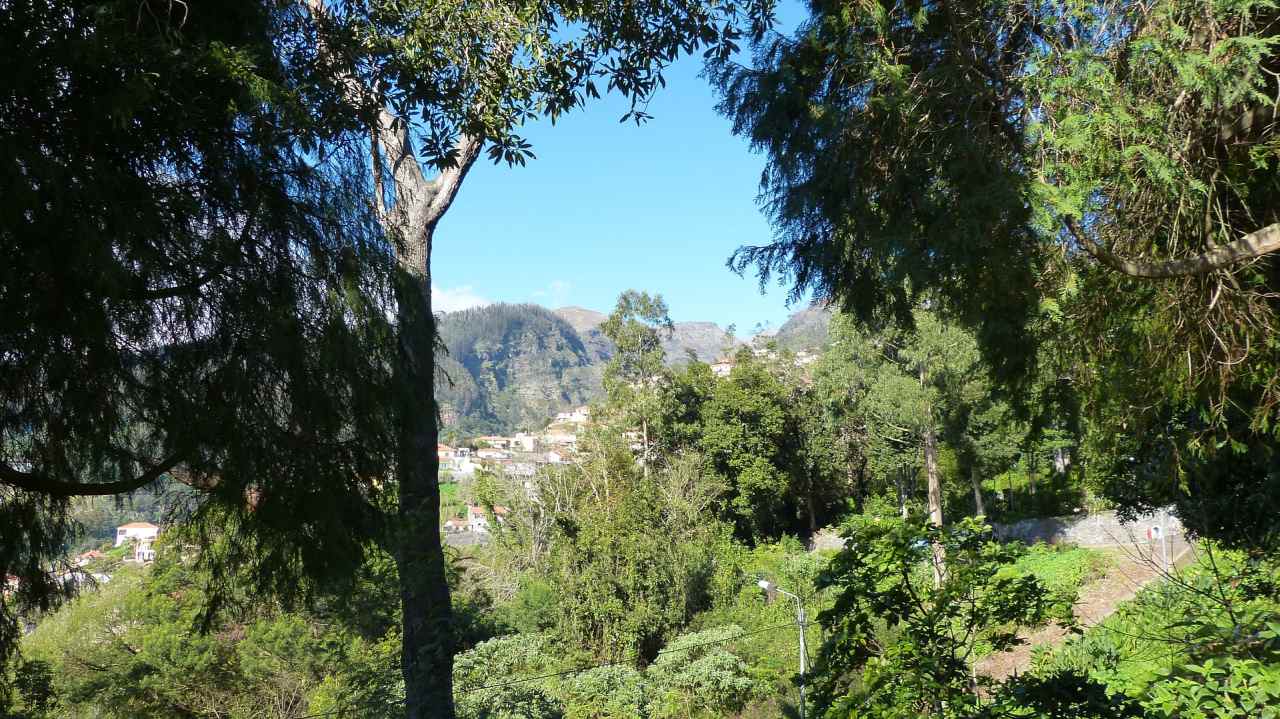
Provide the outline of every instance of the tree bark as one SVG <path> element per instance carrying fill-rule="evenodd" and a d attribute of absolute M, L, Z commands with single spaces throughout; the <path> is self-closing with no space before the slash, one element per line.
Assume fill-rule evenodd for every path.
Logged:
<path fill-rule="evenodd" d="M 930 426 L 924 433 L 924 460 L 928 488 L 927 497 L 930 522 L 940 528 L 943 524 L 942 500 L 937 455 L 937 443 L 936 430 Z M 934 585 L 940 586 L 945 576 L 945 551 L 940 543 L 934 542 L 932 548 Z"/>
<path fill-rule="evenodd" d="M 402 605 L 402 672 L 405 682 L 405 716 L 409 719 L 453 719 L 452 661 L 457 647 L 440 533 L 438 435 L 434 380 L 435 325 L 432 312 L 430 261 L 435 228 L 452 203 L 463 180 L 478 157 L 484 139 L 464 134 L 456 140 L 453 165 L 428 181 L 414 152 L 408 123 L 383 106 L 370 130 L 373 205 L 387 235 L 395 243 L 397 267 L 395 287 L 399 344 L 397 374 L 406 392 L 399 407 L 398 466 L 398 524 L 395 544 Z M 351 104 L 364 107 L 379 101 L 377 94 L 352 73 L 340 71 L 336 78 Z M 320 26 L 329 20 L 323 0 L 303 0 L 308 11 Z M 385 179 L 391 179 L 394 204 L 387 206 Z M 322 27 L 318 39 L 322 54 L 329 53 Z"/>
<path fill-rule="evenodd" d="M 981 490 L 981 485 L 978 478 L 976 469 L 970 468 L 970 477 L 974 496 L 976 516 L 985 516 L 986 512 Z"/>
<path fill-rule="evenodd" d="M 35 473 L 21 471 L 0 462 L 0 483 L 27 491 L 65 498 L 77 496 L 101 496 L 122 494 L 136 490 L 155 481 L 182 461 L 182 454 L 175 454 L 161 460 L 152 467 L 133 478 L 105 483 L 84 483 L 62 480 Z"/>
<path fill-rule="evenodd" d="M 457 143 L 457 165 L 441 172 L 434 180 L 427 181 L 414 154 L 405 123 L 383 111 L 377 130 L 378 144 L 391 165 L 396 205 L 382 213 L 384 224 L 397 245 L 397 317 L 400 342 L 399 368 L 403 387 L 409 388 L 401 407 L 401 423 L 398 444 L 399 489 L 399 530 L 397 559 L 402 601 L 402 670 L 405 681 L 407 719 L 454 718 L 452 672 L 456 643 L 440 530 L 437 440 L 438 432 L 434 377 L 435 324 L 432 311 L 430 262 L 435 228 L 452 203 L 463 180 L 480 153 L 481 140 L 463 135 Z"/>
<path fill-rule="evenodd" d="M 1151 261 L 1135 261 L 1121 258 L 1093 240 L 1070 218 L 1065 218 L 1064 223 L 1070 233 L 1088 253 L 1107 266 L 1126 275 L 1147 279 L 1162 279 L 1203 274 L 1280 250 L 1280 223 L 1271 224 L 1225 245 L 1217 246 L 1198 255 L 1186 258 Z"/>
<path fill-rule="evenodd" d="M 924 460 L 927 484 L 927 499 L 930 522 L 940 528 L 943 526 L 942 501 L 937 453 L 937 433 L 932 414 L 932 407 L 928 406 L 926 412 L 926 428 L 923 434 Z M 945 550 L 940 542 L 933 542 L 932 547 L 933 578 L 935 587 L 940 586 L 945 576 Z M 919 370 L 919 379 L 922 386 L 927 384 L 927 368 L 922 364 Z"/>
<path fill-rule="evenodd" d="M 410 719 L 433 717 L 453 718 L 452 660 L 456 647 L 449 592 L 440 535 L 437 436 L 434 388 L 434 325 L 431 309 L 429 261 L 430 238 L 427 234 L 414 250 L 400 255 L 396 290 L 400 336 L 400 370 L 402 385 L 411 388 L 402 401 L 398 445 L 399 492 L 397 558 L 403 618 L 402 671 L 405 681 L 406 715 Z"/>

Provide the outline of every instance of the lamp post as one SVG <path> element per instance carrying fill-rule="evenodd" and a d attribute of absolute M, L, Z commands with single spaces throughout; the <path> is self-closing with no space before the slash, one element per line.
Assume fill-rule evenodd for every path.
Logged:
<path fill-rule="evenodd" d="M 806 624 L 807 620 L 801 599 L 798 595 L 782 590 L 768 580 L 760 579 L 756 584 L 771 597 L 777 592 L 794 599 L 796 607 L 796 620 L 799 630 L 799 650 L 800 654 L 799 671 L 799 713 L 800 719 L 805 719 L 805 698 L 804 694 L 807 665 Z"/>

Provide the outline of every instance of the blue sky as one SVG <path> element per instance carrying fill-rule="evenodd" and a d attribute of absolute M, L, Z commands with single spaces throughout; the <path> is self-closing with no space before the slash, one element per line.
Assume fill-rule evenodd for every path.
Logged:
<path fill-rule="evenodd" d="M 742 335 L 763 321 L 778 326 L 788 315 L 785 290 L 772 285 L 763 297 L 753 276 L 738 277 L 725 267 L 726 258 L 739 246 L 769 242 L 773 231 L 755 203 L 764 157 L 751 152 L 744 140 L 732 135 L 730 121 L 714 112 L 715 94 L 701 73 L 701 58 L 685 58 L 666 72 L 667 86 L 647 107 L 653 119 L 640 126 L 618 123 L 627 106 L 619 97 L 605 97 L 555 124 L 540 122 L 524 129 L 537 157 L 524 167 L 496 166 L 484 159 L 473 169 L 437 231 L 433 259 L 437 311 L 488 302 L 533 302 L 551 307 L 576 305 L 607 312 L 623 289 L 634 288 L 663 293 L 675 321 L 704 320 L 736 325 Z"/>

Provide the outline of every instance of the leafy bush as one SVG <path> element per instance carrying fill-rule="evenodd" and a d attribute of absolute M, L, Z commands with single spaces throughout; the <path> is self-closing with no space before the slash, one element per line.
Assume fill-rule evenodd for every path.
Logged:
<path fill-rule="evenodd" d="M 1026 574 L 1033 575 L 1049 593 L 1052 605 L 1051 614 L 1061 619 L 1070 619 L 1072 606 L 1077 599 L 1080 588 L 1104 575 L 1111 564 L 1110 558 L 1102 552 L 1073 546 L 1049 545 L 1042 543 L 1037 543 L 1027 548 L 1007 570 L 1011 576 Z"/>
<path fill-rule="evenodd" d="M 673 719 L 677 717 L 720 716 L 741 709 L 751 697 L 756 687 L 743 660 L 727 650 L 725 644 L 744 632 L 734 624 L 680 636 L 667 645 L 646 672 L 654 687 L 655 696 L 649 711 L 651 719 Z"/>

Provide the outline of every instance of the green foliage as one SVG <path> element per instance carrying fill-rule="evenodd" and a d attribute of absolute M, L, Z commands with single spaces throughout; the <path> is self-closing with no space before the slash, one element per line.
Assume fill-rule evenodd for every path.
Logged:
<path fill-rule="evenodd" d="M 567 708 L 566 719 L 623 719 L 646 716 L 647 696 L 648 689 L 642 672 L 628 666 L 603 666 L 576 674 L 564 683 L 562 691 Z"/>
<path fill-rule="evenodd" d="M 831 587 L 838 593 L 833 606 L 818 615 L 828 633 L 815 668 L 817 688 L 814 703 L 834 716 L 860 712 L 879 717 L 931 715 L 964 717 L 977 708 L 978 698 L 969 663 L 980 640 L 1001 650 L 1013 644 L 1015 627 L 1044 621 L 1048 607 L 1048 592 L 1034 577 L 1011 570 L 1016 552 L 989 539 L 988 529 L 975 520 L 965 520 L 944 529 L 896 516 L 855 516 L 845 526 L 846 548 L 836 555 L 821 576 L 819 587 Z M 930 577 L 931 547 L 935 543 L 945 550 L 947 572 L 936 587 Z"/>
<path fill-rule="evenodd" d="M 297 615 L 281 614 L 266 607 L 217 613 L 208 633 L 199 633 L 206 601 L 197 578 L 186 566 L 163 558 L 177 554 L 177 547 L 164 547 L 152 569 L 119 570 L 99 591 L 87 593 L 44 622 L 24 642 L 24 655 L 46 663 L 55 679 L 47 686 L 61 710 L 72 716 L 88 713 L 105 717 L 168 717 L 184 712 L 242 717 L 261 716 L 286 718 L 306 712 L 308 695 L 319 687 L 331 669 L 347 660 L 347 644 L 338 633 L 315 626 Z"/>
<path fill-rule="evenodd" d="M 364 539 L 376 531 L 371 502 L 389 475 L 392 396 L 388 248 L 363 196 L 359 159 L 339 148 L 317 154 L 317 145 L 350 129 L 350 116 L 334 111 L 331 87 L 314 81 L 315 55 L 302 43 L 296 10 L 268 3 L 240 2 L 211 11 L 161 12 L 134 2 L 11 2 L 0 9 L 0 53 L 7 72 L 0 84 L 0 251 L 7 259 L 0 275 L 0 342 L 5 347 L 0 391 L 6 406 L 0 418 L 0 574 L 21 576 L 24 592 L 0 600 L 0 654 L 7 655 L 16 640 L 13 613 L 21 608 L 47 608 L 56 593 L 43 571 L 75 536 L 66 498 L 80 493 L 123 494 L 146 485 L 177 464 L 201 491 L 186 513 L 250 537 L 255 552 L 205 555 L 219 566 L 258 569 L 265 589 L 296 593 L 310 586 L 299 575 L 334 580 L 358 566 Z"/>
<path fill-rule="evenodd" d="M 1034 576 L 1048 593 L 1050 601 L 1055 605 L 1055 614 L 1063 619 L 1069 619 L 1071 606 L 1075 601 L 1081 588 L 1104 575 L 1112 562 L 1108 556 L 1099 551 L 1085 548 L 1037 543 L 1027 548 L 1008 569 L 1012 576 L 1025 575 Z"/>
<path fill-rule="evenodd" d="M 1280 684 L 1280 607 L 1274 562 L 1250 560 L 1208 545 L 1198 564 L 1167 582 L 1145 590 L 1099 626 L 1040 659 L 1040 672 L 1049 675 L 1061 671 L 1087 673 L 1106 686 L 1109 693 L 1125 702 L 1140 704 L 1149 717 L 1245 717 L 1274 715 Z"/>
<path fill-rule="evenodd" d="M 789 37 L 773 34 L 755 44 L 755 62 L 751 68 L 726 60 L 713 65 L 713 78 L 723 91 L 721 109 L 769 160 L 761 185 L 763 203 L 778 233 L 774 244 L 738 249 L 730 263 L 740 272 L 754 266 L 763 285 L 775 272 L 788 282 L 796 299 L 811 291 L 865 319 L 893 317 L 907 327 L 921 295 L 933 296 L 973 327 L 980 323 L 979 344 L 1003 350 L 995 366 L 1009 373 L 1025 368 L 1028 347 L 1020 339 L 1036 308 L 1035 283 L 1043 260 L 1030 222 L 1030 195 L 1023 175 L 1025 143 L 1018 123 L 1023 95 L 1015 82 L 1034 39 L 1028 9 L 1014 2 L 984 1 L 946 5 L 810 3 L 810 17 Z"/>
<path fill-rule="evenodd" d="M 702 424 L 699 447 L 705 452 L 713 470 L 727 488 L 725 499 L 727 514 L 734 521 L 740 538 L 776 538 L 789 528 L 788 516 L 794 516 L 797 504 L 798 467 L 794 461 L 796 428 L 788 389 L 763 364 L 753 361 L 748 350 L 739 351 L 738 360 L 727 381 L 716 383 L 709 398 L 702 408 Z"/>
<path fill-rule="evenodd" d="M 742 659 L 724 648 L 723 643 L 743 633 L 737 625 L 726 625 L 680 636 L 669 643 L 646 672 L 653 685 L 654 697 L 648 711 L 649 719 L 663 719 L 681 717 L 714 717 L 741 710 L 756 688 Z"/>
<path fill-rule="evenodd" d="M 1264 521 L 1280 504 L 1272 451 L 1280 397 L 1276 259 L 1209 261 L 1202 254 L 1280 224 L 1280 142 L 1275 132 L 1276 4 L 1269 0 L 1020 3 L 1003 0 L 978 0 L 942 5 L 811 2 L 809 18 L 789 37 L 772 35 L 757 41 L 751 67 L 725 59 L 712 64 L 725 112 L 769 161 L 762 180 L 762 199 L 778 233 L 772 245 L 739 248 L 731 264 L 741 271 L 753 266 L 763 282 L 778 273 L 798 297 L 810 290 L 877 327 L 890 319 L 909 328 L 920 297 L 930 297 L 944 316 L 972 329 L 994 376 L 1019 390 L 1010 402 L 1031 408 L 1070 385 L 1079 399 L 1046 423 L 1033 418 L 1032 434 L 1047 443 L 1085 415 L 1095 444 L 1118 444 L 1090 472 L 1105 475 L 1096 486 L 1128 513 L 1176 501 L 1186 524 L 1204 536 L 1256 547 L 1275 540 Z M 1232 506 L 1258 509 L 1238 526 L 1228 514 Z M 1130 457 L 1137 466 L 1108 466 Z"/>
<path fill-rule="evenodd" d="M 705 601 L 705 581 L 710 572 L 711 556 L 704 542 L 716 529 L 691 523 L 706 518 L 674 516 L 664 507 L 656 480 L 614 475 L 605 479 L 610 483 L 606 500 L 587 504 L 576 517 L 561 517 L 562 534 L 551 546 L 547 570 L 558 591 L 556 631 L 567 640 L 601 658 L 633 660 L 652 656 L 665 638 L 682 626 Z"/>

